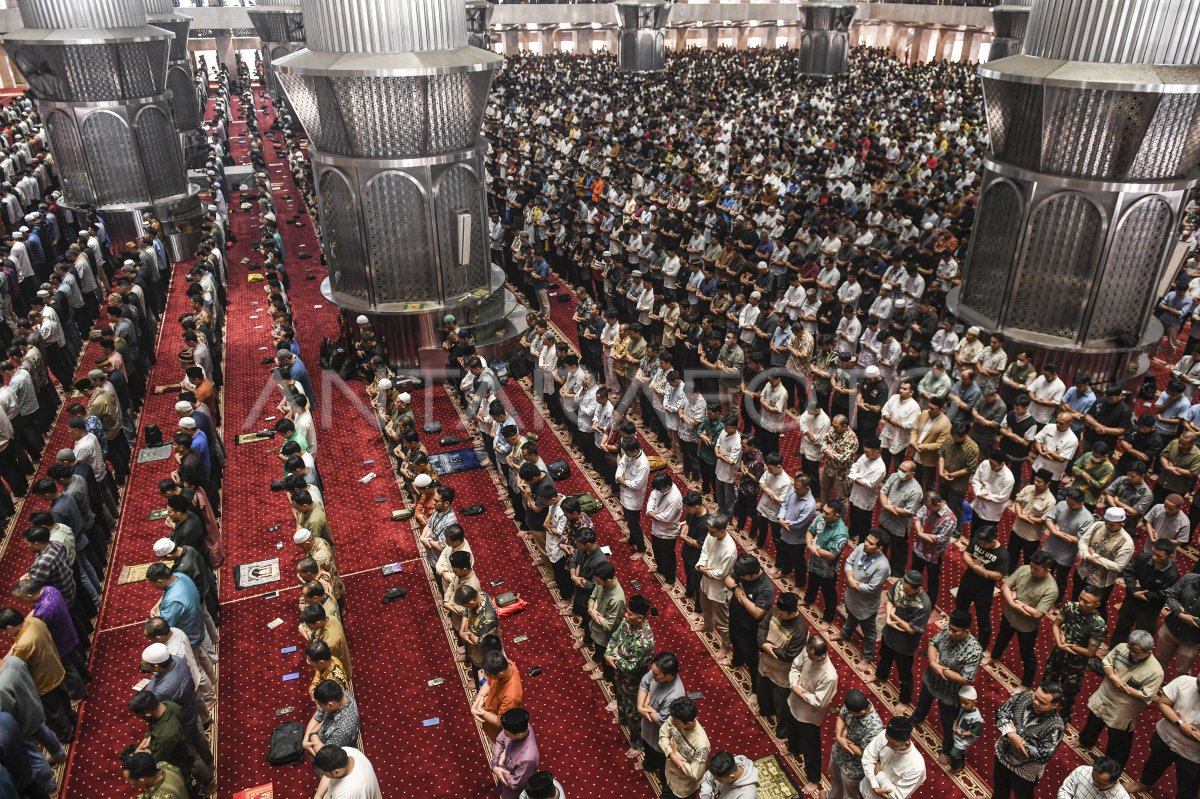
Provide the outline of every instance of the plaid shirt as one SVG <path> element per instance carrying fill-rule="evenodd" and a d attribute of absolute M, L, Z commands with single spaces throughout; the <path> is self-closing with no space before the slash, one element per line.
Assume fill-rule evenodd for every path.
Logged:
<path fill-rule="evenodd" d="M 36 555 L 28 571 L 30 578 L 44 585 L 49 585 L 58 589 L 68 605 L 73 604 L 76 597 L 76 585 L 67 550 L 63 545 L 57 542 L 51 542 Z"/>

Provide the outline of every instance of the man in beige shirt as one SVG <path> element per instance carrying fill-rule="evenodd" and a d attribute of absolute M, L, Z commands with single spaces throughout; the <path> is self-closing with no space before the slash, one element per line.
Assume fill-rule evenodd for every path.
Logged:
<path fill-rule="evenodd" d="M 1045 470 L 1038 470 L 1034 475 L 1033 482 L 1022 488 L 1008 506 L 1015 514 L 1010 538 L 1007 546 L 1010 558 L 1010 569 L 1015 570 L 1020 563 L 1022 555 L 1027 563 L 1032 554 L 1038 550 L 1046 533 L 1044 519 L 1056 505 L 1054 494 L 1049 489 L 1051 474 Z"/>
<path fill-rule="evenodd" d="M 1084 748 L 1095 746 L 1102 731 L 1108 729 L 1105 754 L 1114 759 L 1124 767 L 1130 754 L 1137 718 L 1154 700 L 1163 684 L 1164 676 L 1162 667 L 1153 654 L 1154 637 L 1146 631 L 1136 630 L 1131 632 L 1126 643 L 1117 644 L 1102 660 L 1105 678 L 1088 701 L 1088 718 L 1079 735 L 1079 744 Z"/>
<path fill-rule="evenodd" d="M 445 583 L 443 606 L 449 612 L 454 631 L 460 630 L 464 612 L 463 608 L 453 601 L 455 593 L 463 585 L 469 585 L 477 591 L 482 591 L 482 586 L 473 569 L 473 555 L 468 551 L 460 551 L 451 554 L 448 559 L 450 569 L 449 576 Z"/>
<path fill-rule="evenodd" d="M 837 692 L 839 674 L 829 658 L 827 642 L 819 636 L 811 636 L 804 649 L 793 662 L 789 675 L 791 693 L 788 698 L 788 709 L 791 717 L 787 722 L 787 740 L 789 753 L 802 754 L 805 764 L 806 788 L 819 786 L 822 775 L 821 769 L 823 753 L 820 729 L 824 718 Z"/>
<path fill-rule="evenodd" d="M 663 780 L 667 790 L 663 794 L 679 797 L 691 797 L 698 791 L 707 768 L 710 750 L 710 743 L 707 735 L 697 719 L 698 712 L 694 701 L 686 697 L 680 697 L 671 702 L 669 718 L 660 726 L 658 743 L 666 760 L 663 772 Z"/>

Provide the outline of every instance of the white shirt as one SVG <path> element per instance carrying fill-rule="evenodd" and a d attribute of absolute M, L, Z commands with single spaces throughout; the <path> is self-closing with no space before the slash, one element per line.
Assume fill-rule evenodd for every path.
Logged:
<path fill-rule="evenodd" d="M 617 478 L 624 478 L 627 483 L 620 485 L 620 501 L 623 508 L 634 511 L 641 511 L 646 491 L 650 469 L 646 453 L 640 453 L 632 459 L 623 453 L 619 459 L 615 474 Z"/>
<path fill-rule="evenodd" d="M 739 466 L 741 453 L 741 436 L 737 430 L 727 434 L 723 429 L 715 441 L 715 450 L 717 457 L 715 468 L 715 477 L 719 482 L 732 483 L 736 478 Z M 726 457 L 732 462 L 728 462 L 720 456 Z"/>
<path fill-rule="evenodd" d="M 329 799 L 382 799 L 382 795 L 375 771 L 371 763 L 361 751 L 351 747 L 341 747 L 353 763 L 353 768 L 347 776 L 330 780 Z"/>
<path fill-rule="evenodd" d="M 893 454 L 901 452 L 909 446 L 911 439 L 911 432 L 920 414 L 920 405 L 911 397 L 903 400 L 898 393 L 888 398 L 881 412 L 884 420 L 880 436 L 881 445 Z"/>
<path fill-rule="evenodd" d="M 1014 477 L 1008 465 L 1002 462 L 998 470 L 991 468 L 990 461 L 985 458 L 977 467 L 970 481 L 974 492 L 972 507 L 977 515 L 984 520 L 991 522 L 999 522 L 1009 500 L 1014 481 Z"/>
<path fill-rule="evenodd" d="M 76 441 L 73 447 L 73 451 L 79 461 L 85 463 L 90 466 L 97 481 L 103 481 L 107 474 L 107 467 L 105 463 L 100 445 L 95 435 L 89 432 Z"/>
<path fill-rule="evenodd" d="M 1026 393 L 1032 398 L 1048 404 L 1040 405 L 1036 402 L 1030 403 L 1030 413 L 1039 424 L 1047 424 L 1056 413 L 1065 392 L 1065 387 L 1062 381 L 1057 376 L 1049 382 L 1040 374 L 1027 386 Z"/>
<path fill-rule="evenodd" d="M 1118 783 L 1107 789 L 1102 790 L 1096 787 L 1093 781 L 1093 767 L 1089 765 L 1083 765 L 1078 767 L 1070 773 L 1059 788 L 1056 799 L 1129 799 L 1129 795 L 1125 788 Z"/>
<path fill-rule="evenodd" d="M 815 416 L 807 410 L 798 417 L 799 426 L 803 434 L 802 449 L 804 457 L 809 460 L 820 460 L 822 456 L 822 445 L 831 429 L 831 421 L 825 411 L 820 409 Z"/>
<path fill-rule="evenodd" d="M 865 796 L 875 796 L 873 788 L 882 787 L 891 789 L 890 799 L 908 799 L 926 780 L 926 767 L 923 757 L 915 744 L 911 742 L 905 750 L 897 751 L 887 746 L 886 732 L 880 732 L 863 750 L 862 763 L 865 775 L 860 785 L 860 792 Z M 876 764 L 880 765 L 880 772 L 875 772 Z"/>
<path fill-rule="evenodd" d="M 786 419 L 785 411 L 787 398 L 787 391 L 781 381 L 778 385 L 772 386 L 769 382 L 760 389 L 760 399 L 762 404 L 761 423 L 765 430 L 778 433 L 783 431 Z"/>
<path fill-rule="evenodd" d="M 678 536 L 683 505 L 682 495 L 678 487 L 673 482 L 667 491 L 654 490 L 650 494 L 646 507 L 646 513 L 651 517 L 652 523 L 651 534 L 656 537 L 667 539 L 673 539 Z"/>
<path fill-rule="evenodd" d="M 184 660 L 187 664 L 195 685 L 199 686 L 208 679 L 200 669 L 186 633 L 176 627 L 172 627 L 169 639 L 164 643 L 170 655 L 177 656 Z"/>
<path fill-rule="evenodd" d="M 855 506 L 865 510 L 872 510 L 875 505 L 880 487 L 886 475 L 886 467 L 882 458 L 870 460 L 865 453 L 857 459 L 848 472 L 848 478 L 851 482 L 850 497 L 850 502 Z"/>
<path fill-rule="evenodd" d="M 710 533 L 702 544 L 700 557 L 697 562 L 697 568 L 704 567 L 713 572 L 714 576 L 703 575 L 701 581 L 701 591 L 710 599 L 720 603 L 728 602 L 733 592 L 725 586 L 724 578 L 730 574 L 737 554 L 737 548 L 731 536 L 727 534 L 721 539 Z"/>
<path fill-rule="evenodd" d="M 764 471 L 759 480 L 760 487 L 766 490 L 760 491 L 756 511 L 770 522 L 778 521 L 782 504 L 780 500 L 786 499 L 787 495 L 793 488 L 793 482 L 786 470 L 782 470 L 776 475 L 771 473 L 769 469 Z M 767 493 L 768 490 L 781 499 L 777 501 Z"/>
<path fill-rule="evenodd" d="M 1041 446 L 1042 451 L 1055 453 L 1069 460 L 1074 454 L 1078 444 L 1078 438 L 1069 425 L 1066 431 L 1059 432 L 1055 423 L 1049 423 L 1036 436 L 1035 443 Z M 1047 469 L 1056 480 L 1062 477 L 1066 467 L 1066 461 L 1057 461 L 1039 455 L 1034 461 L 1032 467 L 1035 474 L 1038 469 Z"/>
<path fill-rule="evenodd" d="M 304 437 L 308 445 L 308 452 L 314 456 L 317 451 L 317 436 L 312 416 L 311 410 L 306 410 L 295 414 L 293 421 L 297 431 Z"/>

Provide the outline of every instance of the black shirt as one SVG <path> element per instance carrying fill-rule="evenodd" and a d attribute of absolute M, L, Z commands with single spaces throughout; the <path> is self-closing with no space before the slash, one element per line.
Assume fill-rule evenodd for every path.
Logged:
<path fill-rule="evenodd" d="M 1122 429 L 1128 432 L 1133 424 L 1131 409 L 1124 400 L 1111 404 L 1102 400 L 1092 405 L 1090 415 L 1100 424 L 1105 427 Z M 1085 444 L 1089 449 L 1097 442 L 1103 442 L 1107 444 L 1111 452 L 1115 445 L 1119 435 L 1099 435 L 1089 426 L 1085 426 L 1083 436 Z"/>
<path fill-rule="evenodd" d="M 1003 546 L 987 549 L 974 540 L 969 545 L 967 551 L 979 566 L 988 571 L 996 571 L 1007 577 L 1010 569 L 1010 558 L 1007 549 Z M 997 583 L 983 577 L 973 570 L 968 569 L 964 571 L 959 588 L 959 596 L 984 597 L 991 598 Z"/>
<path fill-rule="evenodd" d="M 1132 449 L 1149 456 L 1150 460 L 1146 465 L 1148 469 L 1157 466 L 1156 459 L 1165 445 L 1162 435 L 1153 427 L 1149 432 L 1142 432 L 1139 428 L 1135 427 L 1120 438 L 1129 443 Z M 1129 454 L 1123 454 L 1119 460 L 1117 466 L 1118 473 L 1124 474 L 1136 463 L 1140 460 Z"/>
<path fill-rule="evenodd" d="M 764 571 L 756 580 L 748 581 L 739 581 L 747 596 L 755 606 L 765 611 L 771 608 L 775 600 L 775 590 L 772 582 Z M 737 598 L 731 598 L 730 603 L 729 622 L 731 630 L 735 628 L 744 632 L 756 631 L 760 620 L 752 617 L 748 611 Z"/>
<path fill-rule="evenodd" d="M 1000 449 L 1010 461 L 1017 461 L 1025 459 L 1028 455 L 1031 447 L 1031 442 L 1026 438 L 1030 430 L 1037 427 L 1037 423 L 1031 414 L 1022 419 L 1018 419 L 1016 412 L 1010 410 L 1005 417 L 1005 426 L 1016 436 L 1026 440 L 1026 444 L 1019 444 L 1005 436 L 1000 439 Z"/>
<path fill-rule="evenodd" d="M 685 518 L 687 527 L 687 535 L 697 543 L 698 547 L 693 549 L 690 545 L 684 544 L 681 552 L 686 558 L 689 554 L 697 560 L 700 554 L 700 549 L 708 536 L 710 516 L 707 512 L 698 516 L 687 514 Z"/>

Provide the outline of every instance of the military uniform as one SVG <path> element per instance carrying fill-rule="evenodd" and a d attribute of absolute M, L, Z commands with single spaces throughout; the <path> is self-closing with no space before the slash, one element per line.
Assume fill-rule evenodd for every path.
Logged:
<path fill-rule="evenodd" d="M 1044 678 L 1056 681 L 1061 685 L 1063 693 L 1061 708 L 1061 715 L 1065 722 L 1070 719 L 1075 699 L 1081 688 L 1089 658 L 1084 655 L 1069 653 L 1055 647 L 1048 659 Z M 1098 612 L 1084 613 L 1076 601 L 1065 604 L 1060 613 L 1060 624 L 1066 643 L 1086 648 L 1101 645 L 1106 635 L 1106 624 Z"/>

